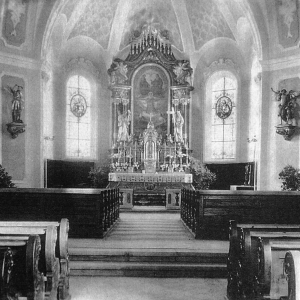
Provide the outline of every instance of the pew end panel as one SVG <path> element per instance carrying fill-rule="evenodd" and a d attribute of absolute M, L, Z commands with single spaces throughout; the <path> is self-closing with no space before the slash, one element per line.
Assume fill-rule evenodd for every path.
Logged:
<path fill-rule="evenodd" d="M 2 264 L 2 269 L 0 285 L 0 290 L 1 298 L 10 299 L 17 299 L 21 297 L 30 300 L 45 300 L 45 292 L 44 275 L 40 269 L 40 260 L 41 246 L 40 237 L 37 235 L 30 235 L 25 242 L 25 245 L 19 246 L 16 246 L 13 242 L 9 247 L 6 242 L 4 245 L 0 239 L 0 250 L 2 259 L 1 266 Z"/>
<path fill-rule="evenodd" d="M 292 250 L 293 251 L 288 251 L 285 256 L 284 264 L 284 268 L 287 275 L 288 283 L 288 297 L 282 300 L 300 300 L 300 251 Z"/>
<path fill-rule="evenodd" d="M 227 295 L 230 300 L 249 299 L 286 299 L 288 291 L 287 284 L 287 277 L 284 273 L 283 261 L 286 251 L 300 248 L 300 234 L 299 225 L 287 225 L 269 224 L 239 224 L 232 222 L 227 268 L 228 268 L 228 276 Z"/>
<path fill-rule="evenodd" d="M 62 219 L 61 222 L 48 222 L 10 221 L 0 222 L 0 240 L 9 244 L 14 244 L 19 243 L 26 244 L 30 234 L 39 234 L 41 239 L 42 251 L 40 258 L 40 265 L 43 266 L 43 271 L 48 280 L 46 281 L 47 286 L 46 291 L 48 299 L 56 299 L 57 289 L 58 288 L 59 299 L 62 300 L 70 299 L 69 288 L 69 265 L 68 242 L 69 221 L 66 219 Z M 52 297 L 48 297 L 52 292 Z M 50 276 L 46 276 L 47 273 Z"/>

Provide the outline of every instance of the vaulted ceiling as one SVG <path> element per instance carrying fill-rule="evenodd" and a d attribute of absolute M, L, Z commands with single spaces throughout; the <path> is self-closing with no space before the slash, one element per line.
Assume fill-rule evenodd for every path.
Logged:
<path fill-rule="evenodd" d="M 239 43 L 241 39 L 248 40 L 248 45 L 252 44 L 257 48 L 261 47 L 259 37 L 255 37 L 256 23 L 253 10 L 263 13 L 262 5 L 258 4 L 251 8 L 247 0 L 62 0 L 55 3 L 48 21 L 45 33 L 44 45 L 47 49 L 47 34 L 55 49 L 62 49 L 75 39 L 78 50 L 82 47 L 100 47 L 103 51 L 114 55 L 126 48 L 132 39 L 140 34 L 145 27 L 151 26 L 158 30 L 169 39 L 176 50 L 187 55 L 200 51 L 205 44 L 217 38 L 224 38 Z M 259 25 L 266 31 L 266 21 Z M 252 5 L 256 0 L 252 0 Z"/>

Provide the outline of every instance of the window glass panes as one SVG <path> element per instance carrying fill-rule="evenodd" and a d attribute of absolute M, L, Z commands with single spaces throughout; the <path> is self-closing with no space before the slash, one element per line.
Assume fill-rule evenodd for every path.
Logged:
<path fill-rule="evenodd" d="M 66 153 L 67 157 L 78 158 L 92 158 L 92 153 L 94 153 L 92 145 L 92 134 L 91 130 L 92 124 L 91 101 L 91 87 L 89 81 L 82 76 L 76 75 L 71 77 L 70 77 L 67 83 L 66 116 Z"/>
<path fill-rule="evenodd" d="M 237 80 L 232 74 L 224 75 L 224 72 L 220 72 L 215 75 L 212 83 L 211 98 L 212 109 L 211 126 L 212 130 L 211 139 L 211 159 L 216 160 L 235 159 L 236 150 L 235 152 L 236 144 L 236 107 L 237 85 Z"/>

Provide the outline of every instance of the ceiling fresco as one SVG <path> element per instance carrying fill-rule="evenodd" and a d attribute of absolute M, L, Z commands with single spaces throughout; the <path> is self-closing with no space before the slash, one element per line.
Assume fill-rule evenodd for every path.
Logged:
<path fill-rule="evenodd" d="M 76 36 L 81 35 L 87 36 L 93 39 L 99 43 L 106 50 L 108 45 L 110 35 L 111 27 L 119 0 L 101 0 L 103 1 L 95 0 L 91 0 L 89 4 L 86 7 L 84 12 L 79 20 L 76 24 L 74 28 L 69 37 L 69 39 Z"/>
<path fill-rule="evenodd" d="M 190 22 L 196 50 L 198 50 L 208 41 L 217 37 L 225 37 L 235 39 L 223 16 L 220 12 L 217 6 L 213 1 L 209 0 L 203 0 L 199 1 L 195 0 L 187 0 L 186 3 L 187 10 L 190 18 Z"/>
<path fill-rule="evenodd" d="M 170 0 L 147 0 L 143 1 L 137 0 L 133 0 L 132 4 L 132 8 L 127 20 L 124 30 L 120 48 L 121 49 L 128 45 L 130 42 L 132 37 L 137 36 L 141 33 L 143 28 L 150 25 L 154 28 L 159 30 L 165 33 L 173 45 L 182 52 L 183 47 L 182 45 L 181 36 L 178 25 L 177 19 L 175 14 L 174 9 Z"/>

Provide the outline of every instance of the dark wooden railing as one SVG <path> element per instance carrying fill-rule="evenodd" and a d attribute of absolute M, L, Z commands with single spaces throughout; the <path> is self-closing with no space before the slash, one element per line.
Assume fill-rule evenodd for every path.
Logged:
<path fill-rule="evenodd" d="M 229 220 L 235 220 L 239 223 L 257 224 L 261 223 L 266 224 L 300 224 L 300 192 L 282 192 L 252 191 L 236 191 L 206 190 L 196 191 L 183 189 L 181 195 L 181 218 L 187 226 L 193 233 L 196 239 L 217 239 L 228 240 L 229 230 Z"/>
<path fill-rule="evenodd" d="M 67 218 L 70 223 L 69 237 L 82 238 L 103 238 L 108 231 L 119 217 L 119 189 L 48 189 L 24 188 L 20 189 L 10 188 L 8 189 L 0 189 L 0 201 L 1 205 L 0 216 L 0 221 L 59 221 L 63 218 Z"/>

